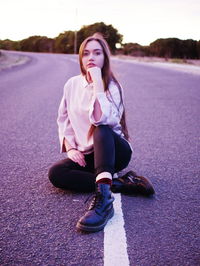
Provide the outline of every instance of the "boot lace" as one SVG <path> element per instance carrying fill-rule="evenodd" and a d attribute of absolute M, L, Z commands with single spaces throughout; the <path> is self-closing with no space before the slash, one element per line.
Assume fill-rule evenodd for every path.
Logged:
<path fill-rule="evenodd" d="M 137 184 L 141 183 L 141 178 L 138 176 L 137 175 L 135 172 L 131 171 L 130 171 L 124 176 L 125 177 L 123 178 L 128 180 L 128 182 L 134 183 L 132 184 Z"/>
<path fill-rule="evenodd" d="M 85 203 L 89 202 L 87 201 L 92 198 L 92 200 L 89 207 L 90 210 L 94 209 L 95 207 L 99 208 L 97 207 L 101 207 L 103 195 L 99 192 L 96 192 L 95 195 L 91 195 L 86 199 L 84 203 Z"/>

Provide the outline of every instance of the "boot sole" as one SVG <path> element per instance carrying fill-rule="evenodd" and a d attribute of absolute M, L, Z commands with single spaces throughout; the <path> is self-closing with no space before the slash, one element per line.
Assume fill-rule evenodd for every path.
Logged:
<path fill-rule="evenodd" d="M 90 226 L 84 225 L 78 222 L 76 226 L 77 229 L 88 232 L 97 232 L 103 230 L 107 223 L 109 219 L 111 219 L 114 215 L 114 209 L 112 209 L 112 210 L 106 218 L 103 224 L 102 224 L 98 226 Z"/>

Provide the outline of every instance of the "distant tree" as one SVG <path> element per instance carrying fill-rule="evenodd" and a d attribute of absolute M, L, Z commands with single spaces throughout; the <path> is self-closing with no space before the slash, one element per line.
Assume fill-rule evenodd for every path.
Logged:
<path fill-rule="evenodd" d="M 200 59 L 200 40 L 199 40 L 196 45 L 197 45 L 197 49 L 198 59 Z"/>
<path fill-rule="evenodd" d="M 22 51 L 26 51 L 35 52 L 38 50 L 37 47 L 37 41 L 41 39 L 41 36 L 31 36 L 27 38 L 20 41 L 20 46 Z"/>
<path fill-rule="evenodd" d="M 180 58 L 182 57 L 181 50 L 181 40 L 180 40 L 177 38 L 168 38 L 166 39 L 158 39 L 152 43 L 150 45 L 149 49 L 152 55 L 160 57 L 171 58 L 175 58 L 173 57 Z"/>
<path fill-rule="evenodd" d="M 150 47 L 151 46 L 141 46 L 143 47 L 144 55 L 147 56 L 151 56 Z"/>
<path fill-rule="evenodd" d="M 65 31 L 65 32 L 58 35 L 55 39 L 54 47 L 54 51 L 58 53 L 73 53 L 74 51 L 74 37 L 75 35 L 73 31 Z"/>
<path fill-rule="evenodd" d="M 157 40 L 151 43 L 149 47 L 149 48 L 151 55 L 156 56 L 162 56 L 162 47 L 163 39 L 157 39 Z"/>
<path fill-rule="evenodd" d="M 15 47 L 15 42 L 9 39 L 4 39 L 6 40 L 0 40 L 0 49 L 9 50 L 16 50 L 14 49 Z"/>
<path fill-rule="evenodd" d="M 117 29 L 116 29 L 111 25 L 106 25 L 106 24 L 102 22 L 99 22 L 91 25 L 83 26 L 77 33 L 77 45 L 79 49 L 80 45 L 84 39 L 90 36 L 96 32 L 98 32 L 102 34 L 107 41 L 111 50 L 112 53 L 115 53 L 116 49 L 116 44 L 119 43 L 121 44 L 122 42 L 123 37 L 120 33 L 119 34 Z"/>
<path fill-rule="evenodd" d="M 196 59 L 198 58 L 198 54 L 197 41 L 195 41 L 191 39 L 186 39 L 188 40 L 183 40 L 182 43 L 182 54 L 183 58 L 189 59 L 188 58 L 192 59 Z"/>
<path fill-rule="evenodd" d="M 21 50 L 20 41 L 13 41 L 12 50 L 19 51 Z"/>
<path fill-rule="evenodd" d="M 150 44 L 149 50 L 152 55 L 161 57 L 170 58 L 189 58 L 194 59 L 198 58 L 198 48 L 197 41 L 191 40 L 192 39 L 185 40 L 181 40 L 177 38 L 168 38 L 166 39 L 159 39 Z"/>
<path fill-rule="evenodd" d="M 145 51 L 144 47 L 140 45 L 137 43 L 126 43 L 124 44 L 123 45 L 123 53 L 126 55 L 139 56 L 143 56 L 145 55 Z"/>
<path fill-rule="evenodd" d="M 40 38 L 36 41 L 35 47 L 36 45 L 35 49 L 37 49 L 34 51 L 39 52 L 47 52 L 52 53 L 54 50 L 54 46 L 55 40 L 50 38 L 48 38 L 44 36 Z"/>
<path fill-rule="evenodd" d="M 43 52 L 53 52 L 54 46 L 54 39 L 48 38 L 45 36 L 31 36 L 30 38 L 24 39 L 19 42 L 20 48 L 22 51 Z"/>

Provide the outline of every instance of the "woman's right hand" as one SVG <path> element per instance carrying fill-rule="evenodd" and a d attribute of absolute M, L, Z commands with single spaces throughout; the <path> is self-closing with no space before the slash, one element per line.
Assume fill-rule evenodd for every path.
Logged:
<path fill-rule="evenodd" d="M 86 166 L 85 157 L 84 159 L 84 154 L 79 151 L 75 149 L 71 149 L 73 150 L 70 150 L 67 152 L 68 158 L 77 163 L 81 166 L 84 167 Z"/>

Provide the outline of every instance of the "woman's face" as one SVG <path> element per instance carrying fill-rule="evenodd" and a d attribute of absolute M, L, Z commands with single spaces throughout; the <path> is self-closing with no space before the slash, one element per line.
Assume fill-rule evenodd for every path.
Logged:
<path fill-rule="evenodd" d="M 86 71 L 87 73 L 87 69 L 92 67 L 96 66 L 102 69 L 102 68 L 104 64 L 104 55 L 103 50 L 99 42 L 94 40 L 92 40 L 87 43 L 83 51 L 82 59 L 82 63 L 84 68 Z"/>

